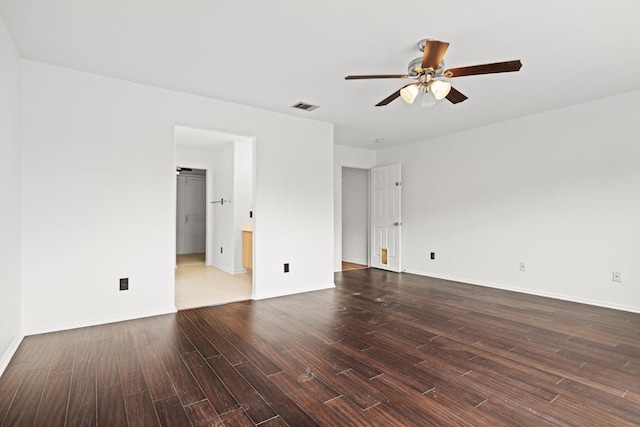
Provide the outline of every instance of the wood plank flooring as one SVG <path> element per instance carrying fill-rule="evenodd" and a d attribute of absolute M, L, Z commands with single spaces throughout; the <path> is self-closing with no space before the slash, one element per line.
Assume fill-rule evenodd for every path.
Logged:
<path fill-rule="evenodd" d="M 342 261 L 342 271 L 346 271 L 370 268 L 366 265 L 361 264 Z"/>
<path fill-rule="evenodd" d="M 411 275 L 368 269 L 336 273 L 336 289 L 258 301 L 249 301 L 106 325 L 26 337 L 0 380 L 0 426 L 347 426 L 515 426 L 635 426 L 640 425 L 640 314 L 630 313 Z"/>

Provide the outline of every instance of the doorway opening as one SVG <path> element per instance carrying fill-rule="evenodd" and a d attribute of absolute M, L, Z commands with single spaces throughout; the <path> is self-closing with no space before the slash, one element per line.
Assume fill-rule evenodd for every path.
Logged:
<path fill-rule="evenodd" d="M 176 265 L 205 264 L 206 245 L 206 170 L 192 168 L 179 165 L 176 169 L 177 180 L 176 235 Z"/>
<path fill-rule="evenodd" d="M 253 292 L 252 265 L 245 267 L 243 260 L 243 230 L 253 231 L 254 169 L 253 163 L 254 143 L 252 138 L 186 126 L 175 126 L 174 143 L 175 147 L 176 187 L 175 303 L 179 310 L 251 299 Z"/>
<path fill-rule="evenodd" d="M 368 268 L 369 264 L 368 256 L 369 250 L 369 171 L 365 169 L 342 167 L 342 271 Z"/>

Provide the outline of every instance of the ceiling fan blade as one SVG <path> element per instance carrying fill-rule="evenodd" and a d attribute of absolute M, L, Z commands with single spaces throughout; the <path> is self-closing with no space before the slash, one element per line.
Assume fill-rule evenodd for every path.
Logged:
<path fill-rule="evenodd" d="M 512 72 L 519 71 L 522 66 L 521 60 L 514 60 L 512 61 L 494 63 L 447 69 L 443 72 L 443 76 L 448 77 L 457 77 L 475 75 L 497 73 Z"/>
<path fill-rule="evenodd" d="M 466 96 L 454 88 L 452 86 L 449 92 L 449 93 L 446 97 L 452 104 L 456 104 L 464 101 L 468 98 Z"/>
<path fill-rule="evenodd" d="M 385 106 L 399 97 L 400 97 L 400 91 L 406 87 L 412 85 L 410 84 L 404 86 L 386 98 L 381 101 L 377 104 L 374 106 Z"/>
<path fill-rule="evenodd" d="M 435 40 L 427 40 L 424 47 L 422 63 L 422 68 L 425 69 L 430 68 L 436 70 L 439 66 L 448 48 L 449 43 Z"/>
<path fill-rule="evenodd" d="M 381 106 L 385 106 L 397 98 L 400 97 L 400 90 L 398 90 L 391 95 L 386 98 L 375 105 L 376 107 Z"/>
<path fill-rule="evenodd" d="M 389 74 L 385 75 L 350 75 L 345 77 L 345 80 L 367 79 L 374 79 L 395 78 L 401 78 L 403 79 L 411 77 L 411 76 L 404 74 L 405 75 L 399 74 Z"/>

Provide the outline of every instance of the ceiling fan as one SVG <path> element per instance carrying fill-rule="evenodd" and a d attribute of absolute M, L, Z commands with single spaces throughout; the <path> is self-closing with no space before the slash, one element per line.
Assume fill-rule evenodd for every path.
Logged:
<path fill-rule="evenodd" d="M 454 68 L 444 70 L 444 55 L 450 43 L 427 38 L 418 42 L 419 49 L 423 52 L 423 56 L 410 62 L 408 66 L 408 74 L 356 75 L 345 76 L 345 80 L 394 78 L 408 79 L 415 78 L 417 82 L 408 84 L 381 101 L 375 106 L 385 106 L 400 96 L 406 103 L 413 104 L 418 98 L 421 106 L 429 106 L 446 97 L 451 103 L 456 104 L 467 99 L 465 95 L 453 88 L 449 82 L 439 79 L 476 75 L 519 71 L 522 66 L 521 60 L 516 60 Z"/>

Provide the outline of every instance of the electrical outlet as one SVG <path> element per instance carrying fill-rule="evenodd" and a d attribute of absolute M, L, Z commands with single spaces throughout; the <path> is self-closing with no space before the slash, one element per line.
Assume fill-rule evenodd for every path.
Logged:
<path fill-rule="evenodd" d="M 519 270 L 523 272 L 525 271 L 525 264 L 524 262 L 520 262 L 519 266 Z"/>
<path fill-rule="evenodd" d="M 622 273 L 618 271 L 613 271 L 612 280 L 612 281 L 617 282 L 622 282 Z"/>
<path fill-rule="evenodd" d="M 284 263 L 284 273 L 288 273 L 289 271 L 289 263 Z"/>
<path fill-rule="evenodd" d="M 119 281 L 119 289 L 120 291 L 124 291 L 129 289 L 129 279 L 127 278 L 120 278 Z"/>
<path fill-rule="evenodd" d="M 220 248 L 220 253 L 223 254 L 223 247 Z"/>
<path fill-rule="evenodd" d="M 435 260 L 435 252 L 431 252 L 430 254 L 430 258 L 431 260 Z"/>

